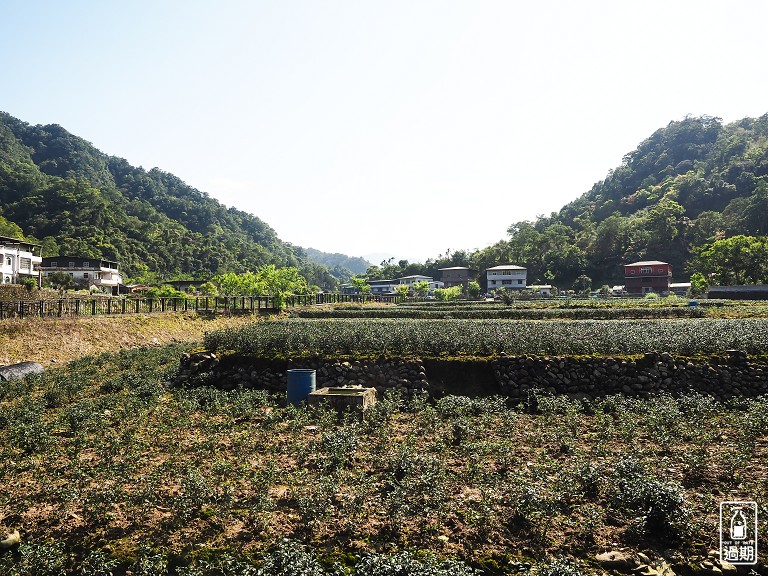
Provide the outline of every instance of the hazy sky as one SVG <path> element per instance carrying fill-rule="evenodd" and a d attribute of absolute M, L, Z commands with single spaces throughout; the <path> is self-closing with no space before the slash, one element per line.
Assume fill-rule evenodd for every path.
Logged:
<path fill-rule="evenodd" d="M 768 2 L 728 0 L 431 1 L 155 0 L 0 0 L 0 109 L 31 124 L 57 123 L 109 154 L 146 168 L 159 167 L 225 203 L 253 213 L 273 227 L 282 240 L 331 252 L 422 260 L 450 250 L 481 248 L 505 237 L 509 224 L 557 210 L 586 191 L 655 130 L 689 114 L 718 116 L 727 122 L 768 113 L 765 30 Z"/>

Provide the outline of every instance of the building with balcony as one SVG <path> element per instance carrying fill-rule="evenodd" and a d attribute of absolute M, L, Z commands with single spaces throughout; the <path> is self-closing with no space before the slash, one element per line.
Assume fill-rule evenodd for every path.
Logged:
<path fill-rule="evenodd" d="M 94 285 L 99 290 L 117 295 L 119 291 L 119 287 L 123 282 L 118 263 L 98 258 L 87 258 L 68 256 L 43 257 L 41 268 L 44 278 L 55 272 L 63 272 L 68 274 L 73 278 L 75 286 L 81 288 L 89 288 Z"/>
<path fill-rule="evenodd" d="M 650 292 L 654 292 L 663 295 L 669 295 L 672 273 L 670 264 L 659 261 L 641 261 L 633 263 L 624 266 L 625 287 L 625 292 L 631 296 L 642 296 Z"/>
<path fill-rule="evenodd" d="M 0 277 L 3 284 L 15 284 L 26 278 L 31 278 L 40 283 L 40 271 L 39 267 L 42 261 L 41 254 L 41 246 L 14 238 L 0 236 Z"/>
<path fill-rule="evenodd" d="M 500 289 L 506 289 L 521 290 L 526 288 L 527 272 L 527 268 L 510 264 L 505 264 L 486 269 L 487 290 L 489 291 Z"/>

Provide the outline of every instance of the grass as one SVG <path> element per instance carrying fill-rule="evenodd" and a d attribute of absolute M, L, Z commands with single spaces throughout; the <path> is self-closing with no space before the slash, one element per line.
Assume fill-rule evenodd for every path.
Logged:
<path fill-rule="evenodd" d="M 0 366 L 26 361 L 35 361 L 46 367 L 67 362 L 83 356 L 130 349 L 140 346 L 157 345 L 175 342 L 201 342 L 204 332 L 211 330 L 238 327 L 254 321 L 250 316 L 227 316 L 205 317 L 189 313 L 168 313 L 164 314 L 47 319 L 31 318 L 21 320 L 9 319 L 0 321 Z"/>

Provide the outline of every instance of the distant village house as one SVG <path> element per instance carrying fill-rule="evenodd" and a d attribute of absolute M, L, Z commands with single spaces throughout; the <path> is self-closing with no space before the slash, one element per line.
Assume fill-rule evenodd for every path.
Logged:
<path fill-rule="evenodd" d="M 370 293 L 373 295 L 394 295 L 396 292 L 396 286 L 405 285 L 412 289 L 413 284 L 418 282 L 425 281 L 429 284 L 429 294 L 433 293 L 435 289 L 440 288 L 444 286 L 442 281 L 435 281 L 432 277 L 421 275 L 411 275 L 393 279 L 389 279 L 369 280 L 368 283 L 371 289 Z M 349 284 L 343 284 L 341 287 L 342 294 L 358 294 L 359 292 L 356 286 Z"/>
<path fill-rule="evenodd" d="M 461 286 L 466 293 L 468 289 L 469 282 L 475 280 L 477 275 L 477 271 L 467 267 L 456 266 L 452 267 L 440 268 L 441 276 L 441 280 L 445 288 L 450 288 L 454 286 Z"/>
<path fill-rule="evenodd" d="M 68 256 L 43 257 L 41 268 L 44 278 L 55 272 L 63 272 L 69 274 L 73 279 L 76 286 L 83 288 L 94 286 L 102 291 L 117 295 L 123 280 L 118 263 L 97 258 L 87 258 Z"/>
<path fill-rule="evenodd" d="M 554 287 L 551 285 L 531 285 L 527 287 L 534 295 L 539 296 L 547 297 L 551 297 Z"/>
<path fill-rule="evenodd" d="M 496 290 L 500 288 L 507 289 L 521 290 L 526 288 L 527 272 L 527 268 L 510 264 L 506 264 L 493 267 L 486 270 L 487 287 L 488 291 Z"/>
<path fill-rule="evenodd" d="M 16 284 L 27 278 L 35 279 L 39 284 L 39 266 L 42 262 L 40 245 L 9 237 L 0 236 L 0 255 L 1 259 L 0 272 L 3 284 Z"/>
<path fill-rule="evenodd" d="M 632 296 L 642 296 L 650 292 L 654 292 L 663 295 L 669 295 L 672 273 L 670 264 L 659 261 L 641 261 L 628 264 L 624 266 L 625 288 L 626 293 Z"/>

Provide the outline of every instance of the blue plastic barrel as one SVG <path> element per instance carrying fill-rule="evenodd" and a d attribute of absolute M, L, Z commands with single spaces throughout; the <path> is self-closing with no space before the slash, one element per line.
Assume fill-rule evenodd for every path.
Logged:
<path fill-rule="evenodd" d="M 308 395 L 316 390 L 316 369 L 289 369 L 287 372 L 287 399 L 289 403 L 295 406 L 299 406 L 302 402 L 306 402 Z"/>

